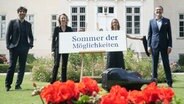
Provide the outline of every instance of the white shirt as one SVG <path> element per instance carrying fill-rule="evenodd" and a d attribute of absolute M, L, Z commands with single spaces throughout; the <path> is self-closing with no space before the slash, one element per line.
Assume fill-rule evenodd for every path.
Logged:
<path fill-rule="evenodd" d="M 162 18 L 157 20 L 156 20 L 159 31 L 160 30 L 162 23 Z"/>

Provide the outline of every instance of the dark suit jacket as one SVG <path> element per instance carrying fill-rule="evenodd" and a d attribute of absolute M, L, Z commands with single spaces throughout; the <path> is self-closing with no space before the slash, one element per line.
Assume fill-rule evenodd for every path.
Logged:
<path fill-rule="evenodd" d="M 62 32 L 63 32 L 59 26 L 57 26 L 56 28 L 55 26 L 54 32 L 52 36 L 52 45 L 51 49 L 52 47 L 51 51 L 54 52 L 57 50 L 58 52 L 59 44 L 59 33 Z M 66 29 L 65 33 L 66 32 L 72 32 L 73 31 L 71 27 L 67 26 Z"/>
<path fill-rule="evenodd" d="M 11 49 L 17 47 L 20 39 L 20 34 L 21 36 L 20 31 L 19 20 L 17 19 L 13 19 L 15 20 L 11 20 L 9 24 L 6 36 L 6 43 L 7 49 Z M 33 46 L 33 39 L 34 41 L 31 27 L 31 24 L 25 20 L 26 28 L 25 26 L 26 30 L 26 34 L 23 35 L 27 35 L 27 40 L 26 40 L 28 43 L 31 49 Z"/>
<path fill-rule="evenodd" d="M 171 31 L 170 20 L 166 18 L 163 17 L 162 20 L 162 24 L 160 30 L 159 29 L 157 25 L 156 19 L 154 19 L 150 20 L 149 26 L 148 39 L 148 47 L 151 47 L 153 49 L 164 49 L 164 50 L 168 48 L 168 47 L 172 47 L 172 35 Z"/>

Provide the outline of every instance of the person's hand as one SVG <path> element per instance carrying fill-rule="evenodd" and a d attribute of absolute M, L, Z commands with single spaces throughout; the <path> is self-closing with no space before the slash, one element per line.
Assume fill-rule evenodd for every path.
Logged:
<path fill-rule="evenodd" d="M 168 47 L 167 52 L 169 55 L 171 53 L 172 49 L 171 47 Z"/>
<path fill-rule="evenodd" d="M 140 40 L 143 40 L 144 38 L 145 37 L 140 37 Z"/>
<path fill-rule="evenodd" d="M 29 49 L 32 49 L 32 47 L 29 47 Z"/>
<path fill-rule="evenodd" d="M 151 55 L 151 49 L 152 48 L 148 47 L 148 51 Z"/>
<path fill-rule="evenodd" d="M 6 50 L 10 50 L 9 46 L 5 47 L 8 49 Z"/>
<path fill-rule="evenodd" d="M 30 44 L 29 49 L 32 49 L 33 48 L 33 44 Z"/>

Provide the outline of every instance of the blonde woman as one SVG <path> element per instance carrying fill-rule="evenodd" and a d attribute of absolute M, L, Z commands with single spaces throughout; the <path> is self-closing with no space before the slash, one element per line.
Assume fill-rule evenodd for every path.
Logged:
<path fill-rule="evenodd" d="M 65 82 L 67 79 L 67 68 L 68 58 L 69 54 L 60 54 L 59 51 L 59 33 L 62 32 L 71 32 L 73 31 L 71 27 L 68 26 L 68 16 L 64 13 L 60 15 L 58 19 L 59 25 L 60 26 L 55 27 L 54 32 L 52 38 L 52 50 L 54 57 L 54 65 L 52 73 L 52 78 L 50 83 L 52 84 L 53 83 L 56 81 L 57 77 L 58 70 L 60 62 L 60 58 L 63 58 L 61 59 L 62 63 L 61 79 L 62 82 Z"/>

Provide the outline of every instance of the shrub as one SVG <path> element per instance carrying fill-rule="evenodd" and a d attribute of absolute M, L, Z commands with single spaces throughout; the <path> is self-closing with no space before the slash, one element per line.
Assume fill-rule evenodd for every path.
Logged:
<path fill-rule="evenodd" d="M 53 59 L 49 58 L 38 58 L 34 63 L 33 62 L 34 66 L 32 70 L 32 79 L 37 81 L 50 82 L 52 76 L 53 62 L 54 62 Z M 67 78 L 74 81 L 79 82 L 80 78 L 80 68 L 79 70 L 76 66 L 74 69 L 74 66 L 70 64 L 70 62 L 68 63 Z M 58 68 L 57 80 L 60 80 L 61 78 L 61 68 Z M 73 59 L 75 59 L 74 57 Z"/>
<path fill-rule="evenodd" d="M 69 61 L 69 66 L 68 71 L 70 72 L 71 69 L 73 73 L 73 71 L 75 72 L 76 70 L 77 74 L 81 69 L 82 59 L 83 61 L 83 66 L 84 70 L 83 75 L 86 76 L 99 76 L 102 72 L 104 69 L 104 59 L 103 61 L 104 54 L 100 53 L 87 53 L 83 54 L 70 54 Z M 70 78 L 70 75 L 69 76 Z"/>
<path fill-rule="evenodd" d="M 76 70 L 80 69 L 81 65 L 81 58 L 80 54 L 73 53 L 69 55 L 69 61 L 72 67 L 71 68 L 75 70 Z"/>
<path fill-rule="evenodd" d="M 149 57 L 150 58 L 139 59 L 135 57 L 134 58 L 135 54 L 133 50 L 128 49 L 125 55 L 125 62 L 126 70 L 128 71 L 132 71 L 137 72 L 141 74 L 143 78 L 147 79 L 151 79 L 151 75 L 152 71 L 151 69 L 152 65 L 151 61 L 153 60 Z M 96 53 L 92 54 L 83 54 L 83 60 L 84 64 L 83 68 L 83 76 L 100 76 L 104 69 L 104 54 L 101 54 Z M 35 80 L 42 81 L 46 81 L 46 82 L 50 81 L 52 73 L 53 64 L 53 60 L 49 58 L 39 58 L 34 62 L 34 66 L 32 70 L 33 74 L 33 79 Z M 82 60 L 80 54 L 70 54 L 68 65 L 67 76 L 67 78 L 76 82 L 78 82 L 80 79 L 81 64 Z M 158 69 L 158 81 L 160 82 L 164 82 L 165 80 L 165 75 L 163 67 L 160 63 Z M 57 77 L 58 81 L 61 77 L 60 75 L 61 69 L 60 67 L 58 70 L 58 75 Z"/>
<path fill-rule="evenodd" d="M 103 60 L 104 62 L 103 57 L 105 56 L 101 53 L 93 53 L 77 54 L 72 54 L 74 53 L 70 54 L 69 61 L 70 65 L 72 66 L 71 68 L 75 70 L 80 70 L 82 62 L 82 59 L 84 63 L 82 64 L 85 66 L 83 66 L 85 70 L 89 70 L 90 71 L 87 71 L 92 73 L 92 70 L 96 70 L 95 71 L 97 70 L 95 69 L 102 70 L 104 69 L 104 65 Z M 91 73 L 87 73 L 89 74 Z"/>
<path fill-rule="evenodd" d="M 27 59 L 27 63 L 32 64 L 36 59 L 33 54 L 28 54 Z"/>
<path fill-rule="evenodd" d="M 171 64 L 170 62 L 170 67 L 172 72 L 180 72 L 181 70 L 181 66 L 176 62 L 172 62 Z"/>
<path fill-rule="evenodd" d="M 48 58 L 38 58 L 33 63 L 34 66 L 32 70 L 32 79 L 35 80 L 40 81 L 44 81 L 49 82 L 52 76 L 53 60 L 54 59 Z M 103 60 L 102 56 L 98 54 L 93 55 L 87 54 L 85 54 L 83 58 L 84 65 L 83 76 L 92 76 L 90 75 L 96 76 L 100 76 L 100 75 L 102 72 L 104 67 Z M 81 66 L 81 58 L 80 54 L 70 54 L 67 71 L 67 78 L 76 82 L 79 82 L 80 78 Z M 59 68 L 58 71 L 57 80 L 60 80 L 61 78 L 61 68 Z"/>
<path fill-rule="evenodd" d="M 39 66 L 34 66 L 33 68 L 32 75 L 32 79 L 37 81 L 48 82 L 50 81 L 51 75 L 51 71 L 46 68 L 49 68 L 45 65 L 41 65 Z"/>
<path fill-rule="evenodd" d="M 4 55 L 0 55 L 0 64 L 3 64 L 7 62 L 7 60 L 5 56 Z"/>
<path fill-rule="evenodd" d="M 7 64 L 0 64 L 0 73 L 6 73 L 8 69 L 9 65 Z M 31 72 L 31 71 L 33 67 L 33 65 L 31 64 L 27 64 L 26 67 L 25 72 Z M 15 69 L 15 72 L 19 71 L 18 70 L 18 64 Z"/>
<path fill-rule="evenodd" d="M 33 62 L 34 67 L 32 69 L 32 79 L 38 81 L 49 82 L 51 78 L 52 72 L 53 60 L 49 58 L 37 58 L 39 59 L 35 59 L 37 60 Z"/>
<path fill-rule="evenodd" d="M 178 61 L 178 63 L 180 66 L 184 66 L 184 55 L 181 55 Z"/>
<path fill-rule="evenodd" d="M 70 63 L 68 66 L 67 75 L 67 79 L 72 80 L 75 82 L 79 82 L 80 80 L 80 71 L 82 70 L 78 70 L 72 69 L 72 67 Z"/>
<path fill-rule="evenodd" d="M 152 59 L 150 57 L 141 59 L 136 58 L 135 55 L 134 51 L 130 49 L 128 49 L 125 55 L 125 63 L 126 69 L 130 71 L 134 71 L 140 73 L 144 79 L 151 79 L 152 75 L 151 76 L 152 70 L 152 62 L 151 64 Z M 159 64 L 158 67 L 158 81 L 160 82 L 164 82 L 165 80 L 165 75 L 164 70 L 161 64 Z"/>
<path fill-rule="evenodd" d="M 179 66 L 175 67 L 173 67 L 175 68 L 171 70 L 174 72 L 184 72 L 184 66 L 177 65 Z"/>

